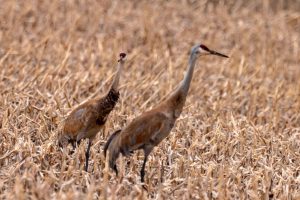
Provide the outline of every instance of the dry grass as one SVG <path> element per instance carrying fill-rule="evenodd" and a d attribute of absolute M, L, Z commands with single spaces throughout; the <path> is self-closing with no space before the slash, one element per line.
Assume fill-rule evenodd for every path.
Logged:
<path fill-rule="evenodd" d="M 1 1 L 0 8 L 0 152 L 0 199 L 94 199 L 98 198 L 121 199 L 143 198 L 166 199 L 266 199 L 300 199 L 300 194 L 300 11 L 300 1 L 279 1 L 272 6 L 266 1 L 225 1 L 210 3 L 206 1 L 143 1 L 61 1 L 22 1 Z M 112 131 L 125 125 L 137 115 L 153 106 L 172 90 L 181 79 L 186 68 L 189 48 L 197 42 L 202 42 L 208 46 L 230 55 L 230 60 L 214 57 L 199 59 L 185 109 L 169 137 L 151 153 L 146 169 L 146 182 L 150 192 L 142 192 L 139 176 L 143 153 L 137 153 L 128 159 L 118 159 L 122 175 L 118 178 L 105 168 L 105 162 L 102 152 L 103 144 Z M 83 171 L 85 145 L 81 145 L 74 155 L 61 152 L 57 147 L 55 138 L 60 124 L 70 110 L 95 93 L 104 93 L 115 70 L 115 60 L 120 51 L 128 51 L 129 59 L 122 79 L 121 99 L 107 124 L 106 133 L 100 133 L 92 148 L 89 174 Z"/>

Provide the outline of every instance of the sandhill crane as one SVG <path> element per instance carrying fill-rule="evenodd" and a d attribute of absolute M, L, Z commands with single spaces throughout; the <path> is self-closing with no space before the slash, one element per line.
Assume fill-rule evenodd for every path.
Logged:
<path fill-rule="evenodd" d="M 79 144 L 82 139 L 88 138 L 89 140 L 87 149 L 86 154 L 85 171 L 89 170 L 88 169 L 88 164 L 90 148 L 93 140 L 98 132 L 103 129 L 106 121 L 110 113 L 115 106 L 119 98 L 119 92 L 118 88 L 120 76 L 123 67 L 126 59 L 126 53 L 120 53 L 118 62 L 118 66 L 116 74 L 109 89 L 104 96 L 95 98 L 88 101 L 80 105 L 72 111 L 66 119 L 63 127 L 62 132 L 58 139 L 59 145 L 62 147 L 68 145 L 70 142 L 73 146 L 73 151 L 78 143 Z"/>
<path fill-rule="evenodd" d="M 187 71 L 183 79 L 174 91 L 162 102 L 151 110 L 144 113 L 133 120 L 128 126 L 121 130 L 118 130 L 112 134 L 106 143 L 104 149 L 105 157 L 108 150 L 108 157 L 109 165 L 116 173 L 118 176 L 118 169 L 117 171 L 116 161 L 120 153 L 124 156 L 129 156 L 133 151 L 141 149 L 144 151 L 144 159 L 140 174 L 142 183 L 144 182 L 145 168 L 148 156 L 156 145 L 157 146 L 162 140 L 168 136 L 175 123 L 176 119 L 180 116 L 184 106 L 188 92 L 192 78 L 195 64 L 197 59 L 200 55 L 215 55 L 228 58 L 228 56 L 222 54 L 212 50 L 201 44 L 193 47 L 190 54 L 189 62 Z"/>

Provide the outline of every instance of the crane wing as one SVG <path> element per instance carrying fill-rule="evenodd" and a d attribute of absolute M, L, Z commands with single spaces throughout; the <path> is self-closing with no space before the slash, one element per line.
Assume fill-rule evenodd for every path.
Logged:
<path fill-rule="evenodd" d="M 120 134 L 122 146 L 126 146 L 131 150 L 129 151 L 135 150 L 140 148 L 144 145 L 149 144 L 156 145 L 161 142 L 162 139 L 166 137 L 171 129 L 168 129 L 169 125 L 169 120 L 166 115 L 162 114 L 164 113 L 159 113 L 155 112 L 157 113 L 146 113 L 142 115 L 134 120 L 123 130 L 121 136 Z"/>
<path fill-rule="evenodd" d="M 67 118 L 64 123 L 64 132 L 68 134 L 74 138 L 76 138 L 78 134 L 79 133 L 84 131 L 88 125 L 88 123 L 90 120 L 92 116 L 92 114 L 87 107 L 83 107 L 85 108 L 79 108 L 71 112 L 69 116 Z"/>

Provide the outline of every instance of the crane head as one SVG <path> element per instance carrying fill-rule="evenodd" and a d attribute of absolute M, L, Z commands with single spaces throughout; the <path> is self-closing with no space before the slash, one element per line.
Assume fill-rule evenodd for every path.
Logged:
<path fill-rule="evenodd" d="M 210 49 L 206 46 L 202 44 L 201 44 L 194 46 L 192 49 L 192 55 L 193 53 L 201 56 L 202 55 L 214 55 L 223 57 L 228 58 L 228 56 L 220 53 L 216 51 Z"/>
<path fill-rule="evenodd" d="M 126 53 L 123 53 L 123 52 L 119 54 L 119 58 L 118 62 L 125 61 L 126 59 Z"/>

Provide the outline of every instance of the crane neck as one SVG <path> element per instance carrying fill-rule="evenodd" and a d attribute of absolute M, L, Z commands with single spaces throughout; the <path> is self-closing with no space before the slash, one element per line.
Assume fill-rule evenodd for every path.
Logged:
<path fill-rule="evenodd" d="M 119 60 L 117 67 L 117 71 L 114 77 L 110 87 L 109 89 L 104 96 L 99 97 L 98 102 L 98 110 L 102 110 L 101 111 L 103 114 L 103 116 L 108 115 L 113 109 L 117 102 L 119 98 L 119 85 L 120 75 L 121 75 L 124 63 L 125 62 L 121 60 L 120 62 Z M 105 122 L 106 119 L 104 119 L 104 121 L 100 122 L 100 121 L 96 123 L 101 124 Z"/>
<path fill-rule="evenodd" d="M 190 56 L 189 61 L 187 72 L 185 74 L 184 78 L 181 82 L 178 89 L 181 90 L 182 93 L 186 96 L 188 93 L 190 85 L 193 75 L 195 64 L 197 59 L 197 55 L 194 53 L 193 52 Z"/>
<path fill-rule="evenodd" d="M 193 76 L 194 69 L 197 58 L 197 56 L 195 53 L 191 53 L 189 60 L 188 67 L 183 79 L 177 87 L 169 96 L 166 100 L 163 105 L 165 105 L 170 112 L 174 112 L 175 119 L 176 118 L 178 118 L 181 113 L 186 100 L 187 95 L 189 90 L 191 81 Z"/>
<path fill-rule="evenodd" d="M 174 92 L 172 92 L 170 96 L 179 95 L 179 94 L 185 97 L 187 96 L 190 86 L 193 75 L 195 64 L 197 59 L 197 55 L 195 53 L 191 53 L 188 64 L 187 70 L 182 81 L 181 81 L 177 87 Z"/>
<path fill-rule="evenodd" d="M 113 90 L 118 91 L 120 76 L 122 72 L 124 64 L 124 60 L 123 62 L 122 60 L 118 62 L 117 71 L 113 80 L 112 84 L 110 88 L 110 90 Z"/>

